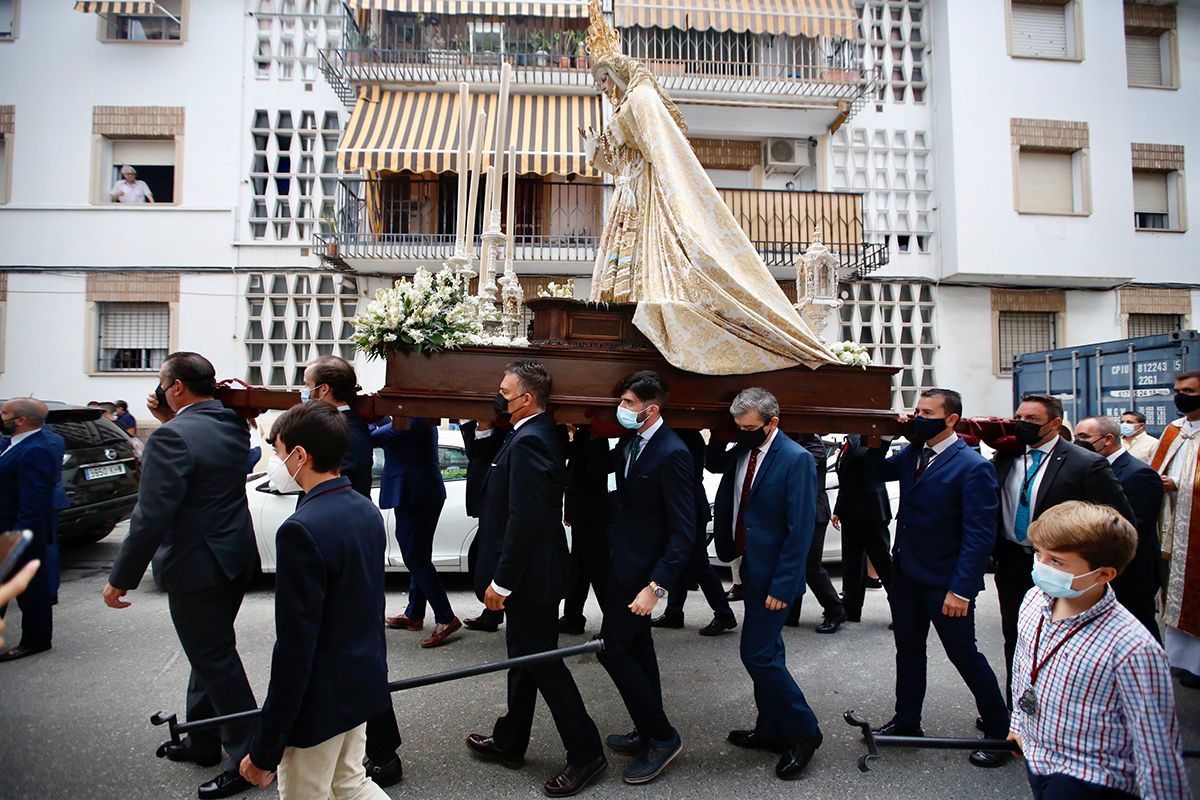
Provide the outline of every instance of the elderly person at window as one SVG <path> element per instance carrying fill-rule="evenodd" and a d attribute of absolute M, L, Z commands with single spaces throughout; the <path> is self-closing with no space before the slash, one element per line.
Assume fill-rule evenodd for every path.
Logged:
<path fill-rule="evenodd" d="M 144 181 L 137 179 L 137 172 L 133 167 L 126 165 L 121 168 L 121 179 L 114 184 L 110 193 L 112 201 L 118 203 L 154 203 L 154 198 L 150 189 Z"/>

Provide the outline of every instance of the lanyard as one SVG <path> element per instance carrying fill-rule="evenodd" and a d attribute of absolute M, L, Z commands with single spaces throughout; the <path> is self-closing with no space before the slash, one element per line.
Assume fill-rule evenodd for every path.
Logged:
<path fill-rule="evenodd" d="M 1039 473 L 1050 459 L 1050 453 L 1043 453 L 1043 457 L 1038 464 L 1031 476 L 1027 466 L 1025 466 L 1025 477 L 1022 483 L 1019 498 L 1019 504 L 1025 506 L 1029 506 L 1031 499 L 1028 494 Z M 1028 461 L 1030 456 L 1028 451 L 1023 457 L 1023 467 Z"/>
<path fill-rule="evenodd" d="M 1058 651 L 1062 646 L 1086 626 L 1109 613 L 1111 608 L 1095 616 L 1078 624 L 1056 645 L 1039 662 L 1037 655 L 1040 645 L 1040 638 L 1043 628 L 1044 616 L 1039 618 L 1033 652 L 1033 664 L 1030 675 L 1030 689 L 1034 686 L 1042 669 L 1046 664 Z"/>

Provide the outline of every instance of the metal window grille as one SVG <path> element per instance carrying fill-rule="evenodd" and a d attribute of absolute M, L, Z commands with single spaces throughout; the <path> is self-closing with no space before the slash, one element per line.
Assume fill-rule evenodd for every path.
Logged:
<path fill-rule="evenodd" d="M 1014 358 L 1019 355 L 1053 349 L 1057 347 L 1057 313 L 1051 312 L 999 311 L 998 329 L 999 365 L 1001 374 L 1012 374 Z"/>
<path fill-rule="evenodd" d="M 1183 329 L 1184 325 L 1183 315 L 1173 314 L 1131 313 L 1128 318 L 1128 337 L 1134 337 L 1151 336 L 1174 332 Z"/>
<path fill-rule="evenodd" d="M 132 303 L 98 302 L 98 325 L 97 370 L 102 371 L 156 371 L 169 351 L 169 303 Z"/>

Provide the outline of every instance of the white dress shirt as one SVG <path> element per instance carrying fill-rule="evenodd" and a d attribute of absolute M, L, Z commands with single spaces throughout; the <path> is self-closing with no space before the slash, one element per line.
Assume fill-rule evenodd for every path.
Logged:
<path fill-rule="evenodd" d="M 1002 506 L 1003 534 L 1008 541 L 1028 546 L 1017 541 L 1014 532 L 1016 512 L 1027 471 L 1032 463 L 1029 454 L 1032 450 L 1037 449 L 1045 454 L 1028 488 L 1028 494 L 1030 506 L 1030 523 L 1036 514 L 1036 502 L 1040 485 L 1047 470 L 1052 451 L 1061 440 L 1061 436 L 1056 436 L 1048 442 L 1037 448 L 1027 447 L 1023 459 L 1015 460 L 1002 490 Z"/>
<path fill-rule="evenodd" d="M 733 504 L 733 517 L 735 524 L 738 517 L 742 492 L 750 457 L 750 450 L 739 457 L 735 477 Z M 761 471 L 762 461 L 778 432 L 778 427 L 768 435 L 764 443 L 757 448 L 759 454 L 755 472 L 751 480 L 751 487 Z"/>
<path fill-rule="evenodd" d="M 511 595 L 512 590 L 501 587 L 493 580 L 490 587 L 499 595 L 503 597 L 507 597 Z M 513 424 L 513 431 L 516 431 L 527 422 L 544 412 L 538 412 L 520 420 Z M 490 435 L 495 428 L 482 432 Z M 477 434 L 476 438 L 487 438 L 481 437 Z"/>
<path fill-rule="evenodd" d="M 148 199 L 153 202 L 153 195 L 145 181 L 138 179 L 131 183 L 122 178 L 113 185 L 110 196 L 116 196 L 116 202 L 124 204 L 146 203 Z"/>
<path fill-rule="evenodd" d="M 950 436 L 935 445 L 930 445 L 926 444 L 925 446 L 933 450 L 933 455 L 926 466 L 926 470 L 931 465 L 948 449 L 960 438 L 953 431 Z"/>
<path fill-rule="evenodd" d="M 1107 456 L 1106 457 L 1110 465 L 1114 464 L 1115 462 L 1125 451 L 1123 448 L 1118 448 L 1112 453 Z"/>

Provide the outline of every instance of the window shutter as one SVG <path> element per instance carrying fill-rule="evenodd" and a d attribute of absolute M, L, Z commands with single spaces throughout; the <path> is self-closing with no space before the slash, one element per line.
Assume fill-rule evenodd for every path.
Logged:
<path fill-rule="evenodd" d="M 1012 15 L 1012 48 L 1014 55 L 1049 57 L 1065 57 L 1069 55 L 1067 43 L 1067 12 L 1065 6 L 1014 2 L 1011 7 Z"/>
<path fill-rule="evenodd" d="M 145 140 L 113 140 L 112 145 L 112 159 L 115 166 L 130 164 L 142 166 L 160 165 L 169 166 L 174 165 L 175 157 L 175 142 L 171 141 Z"/>
<path fill-rule="evenodd" d="M 1067 153 L 1048 153 L 1021 151 L 1019 155 L 1019 210 L 1027 212 L 1074 213 L 1074 200 L 1072 166 L 1072 155 Z"/>
<path fill-rule="evenodd" d="M 1133 177 L 1134 191 L 1135 213 L 1147 213 L 1164 214 L 1169 213 L 1168 200 L 1167 175 L 1163 173 L 1151 172 L 1135 172 Z"/>
<path fill-rule="evenodd" d="M 167 349 L 169 342 L 169 308 L 166 304 L 104 303 L 101 312 L 101 347 L 106 350 L 125 349 Z"/>
<path fill-rule="evenodd" d="M 1163 80 L 1161 50 L 1161 40 L 1159 36 L 1126 34 L 1126 48 L 1128 83 L 1134 85 L 1163 86 Z"/>
<path fill-rule="evenodd" d="M 8 148 L 6 135 L 0 134 L 0 203 L 4 203 L 8 201 L 7 192 L 7 172 L 8 166 L 7 150 Z"/>

